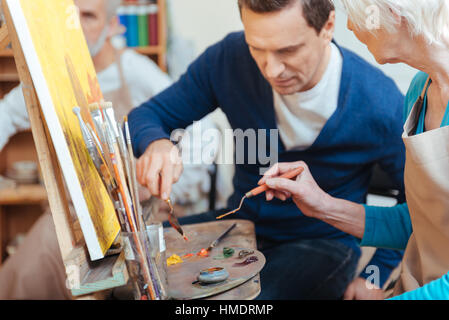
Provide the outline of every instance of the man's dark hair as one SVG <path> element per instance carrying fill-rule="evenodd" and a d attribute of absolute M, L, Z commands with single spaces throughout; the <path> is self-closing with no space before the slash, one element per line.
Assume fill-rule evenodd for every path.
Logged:
<path fill-rule="evenodd" d="M 288 7 L 299 1 L 302 3 L 303 13 L 308 25 L 314 28 L 319 33 L 320 33 L 328 19 L 331 12 L 335 10 L 335 7 L 332 0 L 238 0 L 240 11 L 244 8 L 247 8 L 252 11 L 258 13 L 265 13 L 276 12 Z"/>

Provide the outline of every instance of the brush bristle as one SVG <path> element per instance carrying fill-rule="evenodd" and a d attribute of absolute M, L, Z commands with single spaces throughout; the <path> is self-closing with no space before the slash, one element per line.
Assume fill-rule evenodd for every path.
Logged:
<path fill-rule="evenodd" d="M 124 121 L 125 123 L 128 122 L 128 116 L 124 116 Z"/>
<path fill-rule="evenodd" d="M 111 108 L 113 107 L 113 103 L 111 102 L 102 102 L 101 104 L 102 108 L 106 109 Z"/>
<path fill-rule="evenodd" d="M 90 112 L 92 112 L 98 110 L 99 110 L 99 104 L 97 103 L 93 103 L 88 106 Z"/>

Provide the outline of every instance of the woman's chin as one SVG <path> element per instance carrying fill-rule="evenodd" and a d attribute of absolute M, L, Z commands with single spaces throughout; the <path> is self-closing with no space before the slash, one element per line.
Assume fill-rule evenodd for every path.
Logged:
<path fill-rule="evenodd" d="M 402 61 L 397 58 L 389 57 L 384 57 L 374 56 L 377 63 L 381 65 L 390 64 L 396 64 L 401 62 Z"/>

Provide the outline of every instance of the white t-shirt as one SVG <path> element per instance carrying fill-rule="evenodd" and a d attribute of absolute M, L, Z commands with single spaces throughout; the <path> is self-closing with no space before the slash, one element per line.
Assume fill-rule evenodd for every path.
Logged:
<path fill-rule="evenodd" d="M 338 105 L 343 59 L 339 50 L 335 44 L 331 43 L 331 55 L 329 63 L 325 72 L 322 78 L 317 85 L 309 90 L 290 95 L 281 95 L 273 90 L 274 105 L 278 128 L 281 139 L 287 150 L 304 150 L 313 145 L 326 123 L 336 110 Z"/>

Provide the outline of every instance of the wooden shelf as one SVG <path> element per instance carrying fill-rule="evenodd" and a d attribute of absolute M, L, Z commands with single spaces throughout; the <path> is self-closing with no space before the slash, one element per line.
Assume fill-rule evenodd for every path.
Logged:
<path fill-rule="evenodd" d="M 145 55 L 150 55 L 161 54 L 165 52 L 164 48 L 160 46 L 149 46 L 145 47 L 139 47 L 131 48 L 137 51 L 139 53 Z"/>
<path fill-rule="evenodd" d="M 5 50 L 1 50 L 0 53 L 0 57 L 13 57 L 13 53 L 12 49 L 3 49 Z"/>
<path fill-rule="evenodd" d="M 20 82 L 20 79 L 18 74 L 17 73 L 13 73 L 7 74 L 9 73 L 2 73 L 4 74 L 0 74 L 0 82 Z"/>
<path fill-rule="evenodd" d="M 18 185 L 17 187 L 8 189 L 0 189 L 0 205 L 17 205 L 34 204 L 38 204 L 48 200 L 47 193 L 45 187 L 40 184 L 34 184 L 32 185 Z"/>
<path fill-rule="evenodd" d="M 140 47 L 130 48 L 143 55 L 150 56 L 156 56 L 160 57 L 164 55 L 166 51 L 164 47 L 159 45 L 160 46 L 154 46 Z M 13 72 L 9 70 L 5 71 L 0 71 L 0 82 L 20 82 L 19 76 L 17 72 Z M 0 51 L 0 58 L 13 58 L 13 53 L 11 49 L 5 49 Z M 165 71 L 164 65 L 156 61 L 163 70 Z"/>
<path fill-rule="evenodd" d="M 161 46 L 148 46 L 146 47 L 137 47 L 131 48 L 142 54 L 146 55 L 159 54 L 165 52 L 164 48 Z M 13 53 L 11 49 L 5 49 L 0 51 L 0 57 L 13 57 Z"/>

